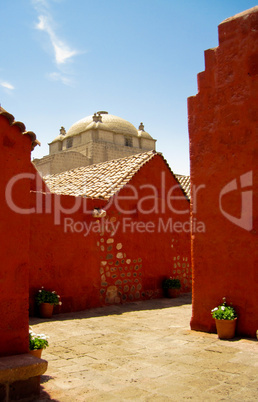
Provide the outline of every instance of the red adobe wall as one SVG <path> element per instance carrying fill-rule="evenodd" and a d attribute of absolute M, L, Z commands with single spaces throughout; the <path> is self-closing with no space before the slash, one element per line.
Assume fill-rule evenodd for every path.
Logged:
<path fill-rule="evenodd" d="M 165 276 L 179 277 L 182 282 L 182 292 L 191 291 L 190 242 L 189 203 L 183 195 L 181 189 L 177 188 L 173 194 L 182 198 L 171 202 L 174 209 L 185 213 L 181 214 L 171 211 L 166 204 L 166 197 L 169 189 L 177 183 L 161 155 L 156 155 L 152 160 L 143 166 L 130 182 L 138 192 L 137 198 L 133 198 L 132 187 L 126 187 L 121 190 L 118 198 L 109 203 L 103 200 L 93 200 L 66 196 L 46 195 L 51 201 L 51 213 L 34 214 L 31 219 L 30 264 L 30 303 L 31 313 L 35 314 L 34 296 L 37 290 L 42 286 L 51 290 L 55 290 L 60 294 L 63 304 L 56 310 L 63 312 L 74 311 L 107 304 L 119 303 L 162 296 L 161 283 Z M 63 208 L 71 208 L 80 199 L 87 203 L 87 209 L 91 213 L 85 215 L 82 204 L 75 212 L 60 216 L 60 225 L 54 224 L 54 204 L 62 203 Z M 92 217 L 92 210 L 97 207 L 107 209 L 107 215 L 102 221 Z M 81 222 L 88 225 L 93 225 L 88 235 L 84 237 L 85 231 L 81 231 Z M 32 205 L 35 205 L 37 193 L 32 193 Z M 139 188 L 144 184 L 153 184 L 155 189 L 149 187 Z M 137 209 L 137 199 L 142 200 L 142 205 Z M 97 231 L 98 220 L 102 225 L 101 230 Z M 69 226 L 63 219 L 70 219 L 69 223 L 74 223 Z M 154 204 L 154 192 L 158 204 Z M 170 225 L 176 231 L 170 233 Z M 184 229 L 179 226 L 186 222 Z M 155 207 L 157 211 L 150 211 Z M 151 212 L 144 214 L 146 210 Z M 43 202 L 43 212 L 45 207 Z"/>
<path fill-rule="evenodd" d="M 191 186 L 204 185 L 192 205 L 192 217 L 204 222 L 206 227 L 206 233 L 193 233 L 192 240 L 193 285 L 193 307 L 191 329 L 210 332 L 216 330 L 210 313 L 211 309 L 219 304 L 224 296 L 235 306 L 238 314 L 238 333 L 254 337 L 258 326 L 258 305 L 257 301 L 258 287 L 257 241 L 257 149 L 257 127 L 258 123 L 257 104 L 258 82 L 257 78 L 258 68 L 258 7 L 253 8 L 222 22 L 219 26 L 219 47 L 205 51 L 205 71 L 198 75 L 198 94 L 188 100 L 191 172 Z"/>
<path fill-rule="evenodd" d="M 5 193 L 6 188 L 11 179 L 22 173 L 30 173 L 30 164 L 31 140 L 28 135 L 22 135 L 18 125 L 11 125 L 12 121 L 9 122 L 8 118 L 0 114 L 0 169 L 1 173 L 0 178 L 0 223 L 1 257 L 0 282 L 1 286 L 0 299 L 0 356 L 11 355 L 28 352 L 28 331 L 29 319 L 28 315 L 29 275 L 28 263 L 29 259 L 29 215 L 20 214 L 13 211 L 9 208 L 10 201 L 21 208 L 29 208 L 30 202 L 30 184 L 29 179 L 21 179 L 14 184 L 6 198 Z"/>
<path fill-rule="evenodd" d="M 38 212 L 31 216 L 30 261 L 30 314 L 35 314 L 37 313 L 34 301 L 34 297 L 38 290 L 43 286 L 48 290 L 54 290 L 62 297 L 62 307 L 55 310 L 64 312 L 81 310 L 98 305 L 98 299 L 99 280 L 97 260 L 98 261 L 96 241 L 94 241 L 95 233 L 91 236 L 84 236 L 85 231 L 79 232 L 81 222 L 88 225 L 93 219 L 90 214 L 85 214 L 82 206 L 73 213 L 66 215 L 61 214 L 60 224 L 55 224 L 55 211 L 59 211 L 59 204 L 64 209 L 69 209 L 74 206 L 76 198 L 69 196 L 61 196 L 50 194 L 41 194 L 42 198 L 42 213 Z M 92 211 L 94 207 L 100 207 L 106 203 L 102 200 L 97 200 L 93 202 L 90 199 L 80 198 L 87 203 L 85 209 Z M 72 233 L 67 229 L 64 222 L 64 218 L 72 219 L 75 225 L 75 229 Z M 39 193 L 32 193 L 31 198 L 32 206 L 36 206 L 40 199 Z M 47 207 L 51 212 L 45 213 Z M 56 214 L 56 223 L 58 219 L 58 214 Z"/>

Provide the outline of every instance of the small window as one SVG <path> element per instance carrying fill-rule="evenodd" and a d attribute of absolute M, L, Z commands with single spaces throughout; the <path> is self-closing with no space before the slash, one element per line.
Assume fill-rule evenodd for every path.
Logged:
<path fill-rule="evenodd" d="M 66 148 L 71 148 L 73 145 L 73 138 L 68 138 L 66 142 Z"/>
<path fill-rule="evenodd" d="M 125 146 L 132 147 L 133 146 L 132 139 L 131 137 L 125 137 Z"/>

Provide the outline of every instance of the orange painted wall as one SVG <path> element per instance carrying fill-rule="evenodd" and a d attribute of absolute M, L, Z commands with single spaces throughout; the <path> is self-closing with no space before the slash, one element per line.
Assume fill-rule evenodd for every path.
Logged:
<path fill-rule="evenodd" d="M 75 198 L 70 196 L 59 196 L 51 194 L 41 196 L 43 201 L 43 213 L 35 213 L 31 217 L 30 260 L 30 314 L 37 314 L 34 297 L 38 290 L 43 286 L 49 290 L 54 290 L 62 297 L 62 307 L 54 310 L 64 312 L 81 310 L 97 305 L 96 296 L 99 289 L 99 278 L 96 274 L 97 270 L 98 252 L 95 239 L 95 233 L 91 236 L 84 236 L 84 232 L 72 232 L 65 230 L 64 218 L 72 219 L 78 226 L 82 222 L 89 225 L 93 218 L 89 215 L 84 213 L 82 207 L 72 214 L 65 215 L 61 214 L 60 224 L 55 224 L 55 210 L 58 210 L 57 202 L 61 203 L 63 208 L 71 209 L 75 202 Z M 87 203 L 87 209 L 92 211 L 94 207 L 100 207 L 106 203 L 100 200 L 93 201 L 84 199 Z M 38 193 L 33 193 L 31 198 L 33 207 L 35 206 Z M 47 203 L 50 202 L 52 213 L 44 213 Z"/>
<path fill-rule="evenodd" d="M 30 202 L 30 183 L 29 179 L 22 179 L 16 182 L 13 186 L 7 201 L 5 193 L 8 182 L 17 175 L 23 173 L 29 173 L 31 168 L 30 157 L 31 142 L 30 137 L 26 135 L 22 135 L 18 126 L 11 125 L 6 117 L 0 115 L 0 169 L 1 173 L 0 178 L 0 228 L 1 250 L 0 279 L 0 356 L 24 353 L 28 351 L 28 307 L 29 285 L 29 215 L 24 215 L 18 214 L 10 209 L 8 205 L 11 199 L 18 206 L 22 208 L 29 208 Z"/>
<path fill-rule="evenodd" d="M 189 203 L 178 188 L 171 194 L 182 197 L 178 200 L 171 200 L 174 212 L 167 205 L 167 193 L 177 183 L 161 155 L 156 155 L 152 160 L 142 167 L 130 182 L 130 185 L 122 189 L 119 194 L 119 199 L 114 199 L 109 203 L 103 200 L 84 200 L 87 204 L 87 210 L 92 211 L 94 207 L 104 207 L 107 211 L 107 216 L 101 221 L 84 212 L 82 205 L 76 212 L 61 216 L 59 225 L 54 225 L 54 204 L 60 202 L 66 208 L 71 208 L 76 201 L 75 197 L 65 196 L 43 195 L 51 200 L 51 213 L 33 214 L 31 219 L 30 260 L 30 306 L 31 314 L 35 314 L 34 295 L 41 286 L 58 292 L 62 299 L 63 304 L 55 310 L 65 312 L 85 309 L 91 307 L 157 297 L 162 297 L 161 283 L 165 276 L 179 277 L 182 282 L 182 292 L 191 291 L 190 240 Z M 80 234 L 81 222 L 94 227 L 86 237 L 83 230 Z M 32 206 L 36 204 L 37 193 L 32 193 Z M 75 226 L 67 226 L 64 219 L 70 219 Z M 154 185 L 157 204 L 154 204 L 154 189 L 148 185 Z M 102 225 L 101 230 L 97 231 L 98 220 Z M 131 186 L 139 193 L 135 197 Z M 140 207 L 136 205 L 140 198 L 142 203 Z M 182 215 L 174 211 L 184 211 Z M 186 227 L 180 229 L 184 222 Z M 174 232 L 170 233 L 170 225 Z"/>
<path fill-rule="evenodd" d="M 258 292 L 257 223 L 257 136 L 258 116 L 257 111 L 258 75 L 258 6 L 223 22 L 219 26 L 219 47 L 205 51 L 205 71 L 198 75 L 198 95 L 188 98 L 191 174 L 192 197 L 194 186 L 203 185 L 192 204 L 192 217 L 204 222 L 206 227 L 205 233 L 196 233 L 192 235 L 193 293 L 193 310 L 191 322 L 191 329 L 210 332 L 216 330 L 210 313 L 211 309 L 220 304 L 224 296 L 235 306 L 239 316 L 237 329 L 238 333 L 254 337 L 258 326 L 258 309 L 257 296 Z M 241 201 L 241 193 L 246 199 L 246 204 Z M 241 222 L 241 207 L 243 214 Z"/>

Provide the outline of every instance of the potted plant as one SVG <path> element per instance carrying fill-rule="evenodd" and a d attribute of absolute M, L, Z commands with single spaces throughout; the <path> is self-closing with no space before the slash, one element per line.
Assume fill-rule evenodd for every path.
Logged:
<path fill-rule="evenodd" d="M 178 296 L 180 292 L 181 284 L 180 280 L 171 277 L 163 280 L 162 285 L 163 290 L 166 297 L 170 297 L 173 298 Z"/>
<path fill-rule="evenodd" d="M 223 297 L 223 303 L 217 307 L 211 310 L 212 317 L 215 319 L 216 327 L 219 339 L 230 339 L 234 337 L 235 336 L 235 332 L 237 319 L 237 314 L 234 308 L 226 303 L 226 299 L 227 298 Z"/>
<path fill-rule="evenodd" d="M 30 327 L 29 332 L 29 353 L 35 356 L 36 357 L 40 358 L 43 350 L 44 349 L 48 346 L 49 346 L 48 341 L 48 337 L 44 334 L 36 334 Z"/>
<path fill-rule="evenodd" d="M 51 318 L 53 313 L 53 309 L 55 305 L 61 305 L 60 297 L 55 291 L 51 291 L 45 290 L 43 286 L 37 293 L 35 298 L 36 302 L 39 306 L 40 316 L 46 318 Z"/>

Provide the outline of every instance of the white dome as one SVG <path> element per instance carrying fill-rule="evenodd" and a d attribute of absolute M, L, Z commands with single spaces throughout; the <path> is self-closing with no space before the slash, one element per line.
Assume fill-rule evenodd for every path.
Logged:
<path fill-rule="evenodd" d="M 149 138 L 147 139 L 152 139 L 151 135 L 147 132 L 143 130 L 139 130 L 138 133 L 138 137 Z"/>
<path fill-rule="evenodd" d="M 55 142 L 59 141 L 63 141 L 64 137 L 64 135 L 58 135 L 52 142 L 52 143 Z"/>
<path fill-rule="evenodd" d="M 151 135 L 147 132 L 144 130 L 144 126 L 142 122 L 141 122 L 138 129 L 138 137 L 149 138 L 147 139 L 152 139 Z"/>
<path fill-rule="evenodd" d="M 68 131 L 65 137 L 74 136 L 83 132 L 87 131 L 91 129 L 100 129 L 114 132 L 118 134 L 121 134 L 133 136 L 138 136 L 138 132 L 136 128 L 129 122 L 117 116 L 111 115 L 106 112 L 99 112 L 93 116 L 88 116 L 80 120 L 72 125 Z"/>

